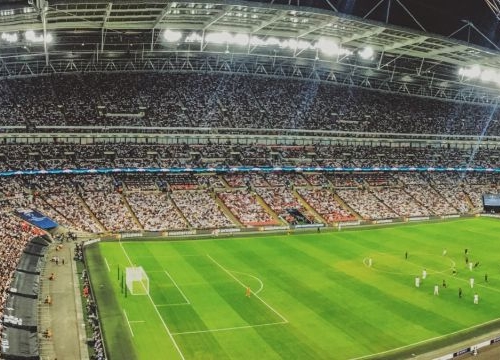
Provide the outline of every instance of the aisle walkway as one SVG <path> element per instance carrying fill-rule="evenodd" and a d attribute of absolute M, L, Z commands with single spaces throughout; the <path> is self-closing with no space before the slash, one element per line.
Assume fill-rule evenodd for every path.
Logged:
<path fill-rule="evenodd" d="M 52 334 L 52 340 L 41 338 L 41 360 L 58 359 L 72 360 L 89 359 L 87 347 L 83 316 L 79 291 L 78 275 L 73 257 L 75 244 L 66 242 L 60 250 L 56 249 L 57 244 L 52 244 L 47 255 L 47 261 L 41 285 L 40 310 L 41 333 L 50 327 Z M 48 305 L 44 302 L 47 295 L 51 296 L 52 304 Z M 48 280 L 51 273 L 55 275 L 55 280 Z M 59 257 L 59 262 L 49 261 L 55 257 Z"/>

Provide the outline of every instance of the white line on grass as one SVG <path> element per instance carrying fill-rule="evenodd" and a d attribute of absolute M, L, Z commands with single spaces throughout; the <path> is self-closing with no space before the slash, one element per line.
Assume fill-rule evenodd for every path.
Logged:
<path fill-rule="evenodd" d="M 349 359 L 350 360 L 359 360 L 368 359 L 373 357 L 377 357 L 389 353 L 396 352 L 403 349 L 431 342 L 457 334 L 467 332 L 476 328 L 484 326 L 499 320 L 498 318 L 479 324 L 463 329 L 457 331 L 442 335 L 432 338 L 424 340 L 418 342 L 395 348 L 385 351 L 377 353 Z"/>
<path fill-rule="evenodd" d="M 204 333 L 214 332 L 229 331 L 243 329 L 247 329 L 259 327 L 270 326 L 276 325 L 287 324 L 287 322 L 283 321 L 281 322 L 268 323 L 262 324 L 250 325 L 234 327 L 222 328 L 204 330 L 194 331 L 189 331 L 183 332 L 173 333 L 171 334 L 175 336 L 178 335 L 195 334 Z"/>
<path fill-rule="evenodd" d="M 258 294 L 259 293 L 263 290 L 264 286 L 263 282 L 257 277 L 250 274 L 244 273 L 243 272 L 231 271 L 233 273 L 239 274 L 251 277 L 257 280 L 260 284 L 260 288 L 256 291 L 255 290 L 254 294 Z"/>
<path fill-rule="evenodd" d="M 128 318 L 127 314 L 125 310 L 123 310 L 127 323 L 131 333 L 132 337 L 134 337 L 134 335 L 131 325 L 131 323 Z"/>
<path fill-rule="evenodd" d="M 165 274 L 167 275 L 178 290 L 188 305 L 190 302 L 182 291 L 179 287 L 175 281 L 168 272 L 168 271 L 164 270 Z"/>
<path fill-rule="evenodd" d="M 246 288 L 248 287 L 238 279 L 230 272 L 226 269 L 208 254 L 207 253 L 207 257 L 212 261 L 225 272 L 230 276 L 243 287 Z M 255 293 L 253 293 L 255 297 L 256 297 L 265 305 L 277 315 L 286 323 L 288 323 L 288 320 L 272 307 L 260 297 Z"/>
<path fill-rule="evenodd" d="M 148 291 L 147 295 L 151 302 L 167 333 L 173 344 L 180 356 L 182 360 L 186 360 L 183 354 L 169 329 L 161 315 L 151 296 Z M 124 248 L 121 241 L 119 241 L 121 247 L 131 266 L 133 263 L 128 255 L 128 254 Z"/>
<path fill-rule="evenodd" d="M 106 258 L 104 256 L 104 260 L 108 270 L 108 272 L 111 272 L 111 270 L 108 262 Z"/>
<path fill-rule="evenodd" d="M 157 304 L 154 306 L 160 307 L 173 306 L 190 305 L 192 304 L 188 303 L 184 302 L 185 303 L 179 303 L 163 304 Z"/>

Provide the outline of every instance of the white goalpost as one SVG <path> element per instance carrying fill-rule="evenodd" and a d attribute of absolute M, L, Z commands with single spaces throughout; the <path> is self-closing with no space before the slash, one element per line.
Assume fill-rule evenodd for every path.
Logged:
<path fill-rule="evenodd" d="M 126 267 L 126 285 L 128 290 L 131 295 L 149 295 L 149 279 L 146 273 L 142 267 Z"/>

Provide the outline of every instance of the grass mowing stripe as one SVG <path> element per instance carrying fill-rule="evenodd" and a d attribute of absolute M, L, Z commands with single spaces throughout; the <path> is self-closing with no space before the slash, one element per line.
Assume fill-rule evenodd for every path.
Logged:
<path fill-rule="evenodd" d="M 147 320 L 142 324 L 132 325 L 135 337 L 133 343 L 141 353 L 140 359 L 157 359 L 160 354 L 167 355 L 162 349 L 168 346 L 168 358 L 177 358 L 176 350 L 157 318 L 158 312 L 165 321 L 187 360 L 195 360 L 208 358 L 227 359 L 245 358 L 273 360 L 284 359 L 399 359 L 448 345 L 451 340 L 460 341 L 500 326 L 500 311 L 497 305 L 500 300 L 500 243 L 497 239 L 500 228 L 500 221 L 488 219 L 472 219 L 450 223 L 421 224 L 364 231 L 329 232 L 248 238 L 214 239 L 205 241 L 131 242 L 120 244 L 127 252 L 116 251 L 119 244 L 101 243 L 109 252 L 104 253 L 111 267 L 122 266 L 131 260 L 144 268 L 150 277 L 151 299 L 119 296 L 120 286 L 114 282 L 114 290 L 131 320 Z M 286 326 L 272 325 L 282 320 L 256 297 L 246 298 L 241 290 L 247 283 L 287 319 Z M 465 265 L 464 248 L 469 249 L 469 260 L 481 264 L 471 272 Z M 425 267 L 428 276 L 417 289 L 414 284 L 415 276 L 420 275 Z M 363 262 L 363 258 L 373 258 L 373 267 L 368 269 Z M 476 290 L 480 297 L 479 305 L 473 305 L 472 297 Z M 440 285 L 439 296 L 433 296 L 434 284 Z M 477 280 L 473 289 L 468 285 L 471 275 Z M 185 301 L 179 289 L 191 303 L 179 305 Z M 102 259 L 103 272 L 110 275 Z M 459 286 L 463 291 L 462 300 L 458 296 Z M 122 329 L 127 326 L 122 312 Z M 452 275 L 451 267 L 456 267 L 457 275 Z M 441 256 L 445 247 L 448 253 L 447 257 Z M 407 250 L 410 258 L 406 261 L 404 255 Z M 440 286 L 444 279 L 448 287 Z M 171 275 L 170 281 L 164 270 Z"/>
<path fill-rule="evenodd" d="M 255 328 L 265 326 L 269 326 L 287 324 L 287 322 L 283 321 L 281 322 L 269 323 L 265 324 L 261 324 L 242 326 L 233 327 L 225 328 L 209 329 L 205 330 L 193 331 L 189 331 L 176 333 L 172 333 L 172 335 L 177 335 L 196 334 L 213 332 L 230 331 L 231 331 L 243 329 Z"/>
<path fill-rule="evenodd" d="M 173 343 L 180 356 L 182 360 L 186 360 L 182 352 L 170 331 L 154 302 L 149 292 L 148 291 L 147 295 L 156 312 L 160 319 L 169 337 Z M 121 241 L 119 241 L 122 250 L 128 260 L 130 265 L 133 265 L 133 262 L 132 262 Z"/>
<path fill-rule="evenodd" d="M 220 264 L 215 260 L 208 254 L 207 253 L 207 257 L 223 270 L 225 272 L 230 276 L 244 288 L 248 287 L 244 284 Z M 283 320 L 283 322 L 287 323 L 288 321 L 287 319 L 272 307 L 260 297 L 255 293 L 252 292 L 254 295 L 256 297 L 265 305 Z"/>
<path fill-rule="evenodd" d="M 178 290 L 179 292 L 182 296 L 188 305 L 190 302 L 187 298 L 186 296 L 179 287 L 175 281 L 169 273 L 165 270 L 164 272 L 170 279 L 174 285 Z"/>
<path fill-rule="evenodd" d="M 107 355 L 110 360 L 115 359 L 137 359 L 136 351 L 128 332 L 122 331 L 125 325 L 121 306 L 119 304 L 114 292 L 112 283 L 109 277 L 109 272 L 105 268 L 100 245 L 96 243 L 85 247 L 85 259 L 88 272 L 98 309 L 99 318 L 101 322 Z"/>
<path fill-rule="evenodd" d="M 396 353 L 404 349 L 411 348 L 423 344 L 425 344 L 449 337 L 456 334 L 466 333 L 478 328 L 483 327 L 490 324 L 498 323 L 499 319 L 493 319 L 495 320 L 488 321 L 484 323 L 476 325 L 460 330 L 443 335 L 438 336 L 433 338 L 427 339 L 411 344 L 406 345 L 396 348 L 374 354 L 369 355 L 350 359 L 351 360 L 356 360 L 369 359 L 383 355 L 391 353 Z"/>

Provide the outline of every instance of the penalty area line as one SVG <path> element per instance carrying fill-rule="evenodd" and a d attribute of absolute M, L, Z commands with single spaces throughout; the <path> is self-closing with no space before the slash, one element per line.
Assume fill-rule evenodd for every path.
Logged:
<path fill-rule="evenodd" d="M 205 330 L 191 331 L 173 333 L 171 334 L 175 336 L 180 335 L 196 334 L 205 333 L 215 332 L 230 331 L 244 329 L 248 329 L 267 326 L 271 326 L 278 325 L 287 324 L 287 322 L 283 321 L 280 322 L 268 323 L 263 324 L 249 325 L 240 326 L 224 328 L 209 329 Z"/>
<path fill-rule="evenodd" d="M 108 272 L 111 272 L 111 270 L 108 262 L 105 256 L 104 259 L 106 266 L 108 270 Z"/>
<path fill-rule="evenodd" d="M 186 303 L 186 304 L 190 304 L 190 302 L 187 298 L 183 292 L 179 287 L 178 285 L 172 277 L 168 272 L 169 271 L 164 270 L 165 273 L 169 278 L 177 289 L 184 299 Z"/>
<path fill-rule="evenodd" d="M 124 314 L 126 320 L 131 333 L 132 337 L 134 337 L 134 334 L 131 326 L 131 322 L 129 320 L 126 312 L 125 309 L 123 310 Z"/>
<path fill-rule="evenodd" d="M 220 264 L 208 254 L 207 253 L 207 257 L 231 277 L 244 288 L 248 287 L 237 278 L 229 271 Z M 266 302 L 257 294 L 253 292 L 252 292 L 257 299 L 258 299 L 266 306 L 278 316 L 286 323 L 288 323 L 288 320 L 276 310 L 272 307 Z"/>
<path fill-rule="evenodd" d="M 148 291 L 147 295 L 150 301 L 162 324 L 179 355 L 182 360 L 186 360 L 179 346 L 172 335 L 172 334 L 165 322 L 151 296 L 149 292 Z M 131 265 L 133 265 L 133 263 L 130 258 L 122 243 L 120 239 L 119 243 L 122 250 Z"/>

